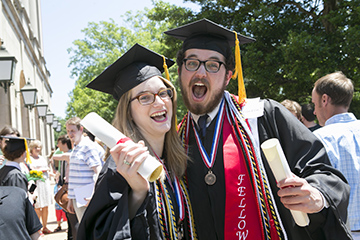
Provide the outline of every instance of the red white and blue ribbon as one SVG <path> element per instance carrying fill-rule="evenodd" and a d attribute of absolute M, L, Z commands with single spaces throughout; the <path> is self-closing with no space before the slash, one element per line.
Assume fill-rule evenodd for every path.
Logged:
<path fill-rule="evenodd" d="M 191 122 L 193 122 L 192 126 L 195 134 L 195 138 L 200 151 L 200 154 L 202 158 L 204 163 L 207 167 L 208 169 L 212 169 L 213 166 L 215 162 L 220 136 L 221 131 L 223 122 L 224 114 L 224 98 L 223 98 L 220 105 L 219 112 L 216 122 L 215 131 L 213 138 L 211 150 L 210 157 L 209 156 L 205 149 L 199 136 L 195 128 L 195 125 L 193 121 Z"/>

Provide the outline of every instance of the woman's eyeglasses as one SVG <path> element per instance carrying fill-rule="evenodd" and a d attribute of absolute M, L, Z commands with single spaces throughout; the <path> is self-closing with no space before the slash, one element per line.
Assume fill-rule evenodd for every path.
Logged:
<path fill-rule="evenodd" d="M 138 100 L 141 105 L 148 105 L 154 103 L 156 96 L 158 96 L 162 99 L 164 100 L 169 99 L 173 97 L 173 90 L 170 88 L 165 88 L 167 89 L 162 89 L 157 93 L 154 94 L 154 93 L 149 92 L 143 93 L 137 96 L 130 100 L 130 102 L 131 102 L 136 99 Z"/>

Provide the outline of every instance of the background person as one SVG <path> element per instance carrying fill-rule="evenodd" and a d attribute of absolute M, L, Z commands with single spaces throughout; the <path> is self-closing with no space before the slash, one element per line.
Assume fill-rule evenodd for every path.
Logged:
<path fill-rule="evenodd" d="M 36 240 L 40 238 L 39 230 L 41 230 L 42 226 L 35 212 L 33 207 L 29 201 L 27 191 L 15 186 L 0 186 L 0 239 L 7 239 Z"/>
<path fill-rule="evenodd" d="M 88 186 L 95 183 L 102 166 L 102 159 L 105 151 L 96 143 L 92 141 L 87 137 L 83 136 L 83 128 L 80 124 L 81 119 L 78 117 L 74 117 L 67 120 L 66 125 L 67 133 L 73 145 L 74 146 L 70 156 L 68 195 L 69 200 L 67 210 L 71 213 L 75 213 L 79 222 L 81 222 L 81 219 L 86 209 L 87 205 L 77 205 L 77 202 L 75 198 L 75 192 L 77 188 Z M 91 198 L 93 190 L 85 194 Z"/>
<path fill-rule="evenodd" d="M 136 44 L 120 58 L 88 85 L 88 87 L 111 94 L 119 101 L 113 123 L 115 127 L 135 142 L 141 141 L 131 147 L 126 143 L 120 143 L 111 150 L 111 156 L 107 159 L 97 183 L 95 194 L 86 212 L 79 228 L 79 239 L 194 239 L 194 230 L 189 227 L 187 220 L 191 219 L 188 214 L 189 208 L 180 187 L 179 179 L 185 171 L 187 158 L 176 131 L 176 93 L 170 81 L 160 76 L 164 69 L 162 56 Z M 150 183 L 136 172 L 149 153 L 163 163 L 166 177 Z M 171 66 L 173 62 L 166 60 L 167 66 Z"/>
<path fill-rule="evenodd" d="M 302 121 L 302 115 L 301 108 L 300 104 L 295 101 L 287 99 L 284 100 L 280 103 L 286 108 L 300 121 Z"/>
<path fill-rule="evenodd" d="M 48 207 L 52 202 L 52 190 L 50 184 L 49 174 L 50 170 L 48 162 L 44 157 L 40 155 L 42 149 L 42 145 L 39 140 L 35 140 L 30 143 L 29 147 L 31 159 L 30 168 L 33 170 L 42 171 L 44 180 L 36 180 L 37 187 L 34 194 L 37 196 L 34 206 L 39 219 L 41 219 L 43 227 L 42 231 L 45 235 L 52 232 L 47 228 L 48 214 Z"/>
<path fill-rule="evenodd" d="M 1 129 L 0 134 L 0 170 L 4 165 L 5 167 L 6 160 L 4 156 L 3 155 L 2 150 L 6 143 L 5 142 L 6 138 L 1 137 L 4 136 L 9 136 L 20 137 L 20 134 L 18 130 L 17 129 L 10 126 L 5 126 Z"/>
<path fill-rule="evenodd" d="M 58 186 L 63 186 L 61 187 L 68 185 L 69 173 L 69 163 L 70 157 L 72 150 L 72 144 L 70 138 L 66 135 L 60 135 L 57 141 L 57 146 L 63 154 L 54 154 L 52 158 L 57 161 L 59 162 L 59 169 L 58 167 L 59 175 L 59 179 L 57 183 Z M 68 228 L 67 235 L 68 240 L 76 240 L 78 225 L 78 220 L 76 216 L 76 214 L 72 213 L 66 211 L 66 216 L 68 224 Z"/>
<path fill-rule="evenodd" d="M 352 81 L 341 72 L 334 72 L 319 79 L 315 82 L 312 94 L 312 101 L 315 106 L 315 113 L 320 123 L 323 127 L 313 132 L 321 140 L 324 145 L 330 160 L 333 166 L 342 172 L 348 181 L 350 186 L 350 199 L 348 209 L 348 217 L 351 230 L 354 239 L 360 239 L 360 148 L 360 121 L 356 119 L 353 113 L 348 112 L 353 96 L 354 88 Z"/>
<path fill-rule="evenodd" d="M 313 104 L 305 104 L 301 106 L 302 118 L 302 123 L 312 132 L 320 128 L 321 128 L 321 126 L 315 122 L 316 116 L 314 113 L 314 109 Z"/>
<path fill-rule="evenodd" d="M 20 163 L 23 163 L 27 155 L 27 151 L 25 143 L 26 139 L 17 137 L 7 136 L 2 136 L 5 140 L 5 146 L 3 150 L 4 155 L 7 161 L 4 167 L 0 171 L 0 186 L 15 186 L 24 189 L 27 193 L 28 189 L 28 181 L 26 176 L 21 170 Z"/>

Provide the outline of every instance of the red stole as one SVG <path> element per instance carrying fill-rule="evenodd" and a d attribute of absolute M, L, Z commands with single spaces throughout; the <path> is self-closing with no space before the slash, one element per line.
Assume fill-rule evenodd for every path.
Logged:
<path fill-rule="evenodd" d="M 232 125 L 228 122 L 228 118 L 224 117 L 223 134 L 223 150 L 225 174 L 226 197 L 225 206 L 225 213 L 224 240 L 234 239 L 243 240 L 264 239 L 264 237 L 258 204 L 253 189 L 248 171 L 246 167 L 244 156 L 240 147 Z"/>

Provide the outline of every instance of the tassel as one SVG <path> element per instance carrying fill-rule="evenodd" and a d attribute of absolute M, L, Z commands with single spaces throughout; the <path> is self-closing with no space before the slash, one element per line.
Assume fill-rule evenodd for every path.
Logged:
<path fill-rule="evenodd" d="M 242 71 L 241 61 L 239 41 L 238 38 L 237 33 L 236 31 L 232 31 L 235 33 L 235 40 L 236 38 L 235 45 L 235 71 L 232 77 L 233 79 L 237 79 L 235 78 L 238 77 L 238 89 L 239 103 L 241 104 L 245 101 L 246 97 L 246 93 L 245 88 Z"/>
<path fill-rule="evenodd" d="M 162 56 L 163 58 L 163 66 L 165 74 L 165 78 L 168 80 L 170 80 L 170 78 L 168 68 L 166 62 L 166 60 L 164 56 Z"/>
<path fill-rule="evenodd" d="M 170 81 L 170 78 L 168 68 L 167 66 L 165 57 L 162 55 L 163 59 L 163 66 L 165 74 L 165 78 Z M 175 113 L 174 112 L 175 122 L 176 127 L 177 125 L 177 118 Z M 176 91 L 175 88 L 174 91 Z M 178 130 L 177 127 L 176 130 Z"/>
<path fill-rule="evenodd" d="M 26 162 L 27 164 L 31 164 L 32 163 L 29 152 L 28 147 L 27 141 L 24 137 L 23 139 L 24 139 L 26 154 Z"/>

